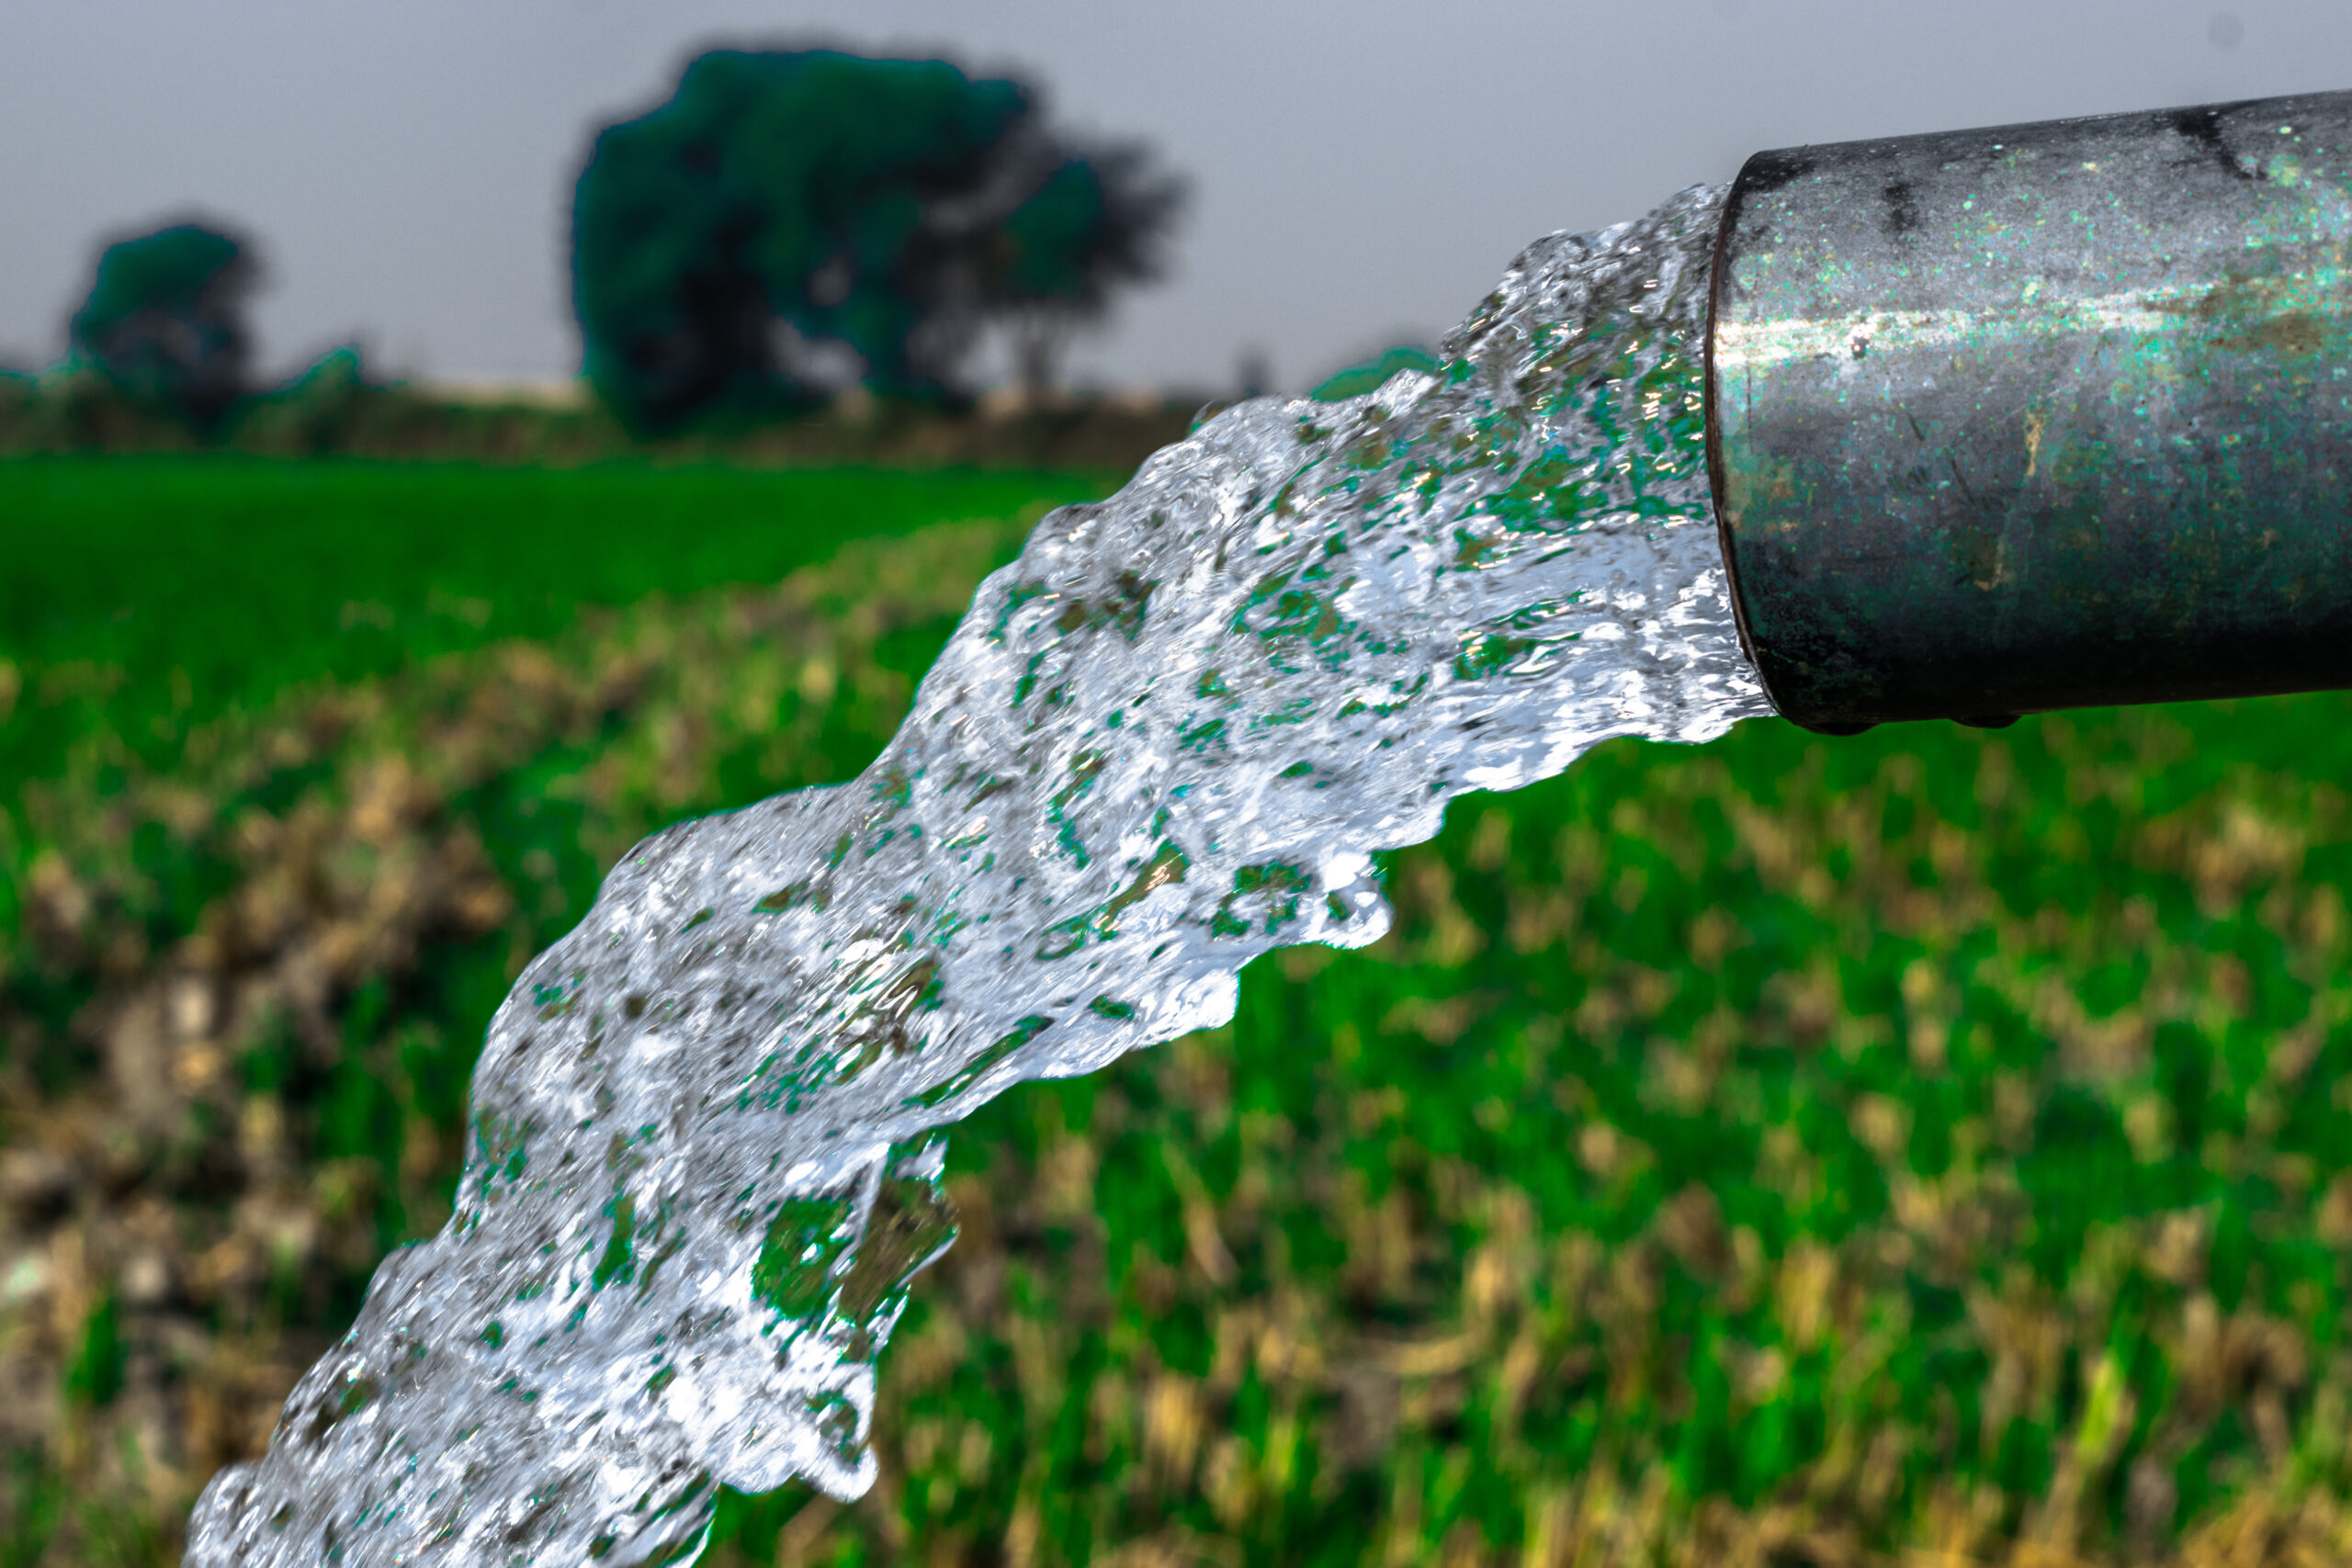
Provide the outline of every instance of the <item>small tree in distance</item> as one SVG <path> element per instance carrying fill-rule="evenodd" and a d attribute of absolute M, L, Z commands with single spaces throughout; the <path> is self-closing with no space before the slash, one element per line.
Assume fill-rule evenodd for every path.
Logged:
<path fill-rule="evenodd" d="M 572 253 L 574 296 L 588 376 L 616 411 L 638 428 L 664 428 L 712 412 L 756 414 L 809 406 L 858 381 L 888 397 L 946 402 L 964 395 L 956 372 L 986 323 L 1002 320 L 1014 331 L 1024 374 L 1050 374 L 1052 355 L 1073 323 L 1100 311 L 1117 285 L 1151 276 L 1182 192 L 1135 147 L 1081 148 L 1045 127 L 1033 89 L 1010 79 L 973 79 L 947 62 L 870 59 L 832 51 L 711 51 L 689 62 L 669 102 L 598 134 L 575 191 Z"/>
<path fill-rule="evenodd" d="M 90 293 L 69 324 L 72 351 L 134 401 L 171 412 L 209 435 L 250 389 L 251 334 L 245 313 L 258 274 L 250 245 L 234 234 L 201 223 L 184 222 L 109 244 L 101 252 Z"/>

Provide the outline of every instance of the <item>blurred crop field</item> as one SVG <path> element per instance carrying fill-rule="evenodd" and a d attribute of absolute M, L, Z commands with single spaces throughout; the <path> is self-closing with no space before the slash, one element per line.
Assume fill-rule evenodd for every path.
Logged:
<path fill-rule="evenodd" d="M 799 1492 L 724 1500 L 709 1562 L 745 1563 L 1632 1565 L 2327 1564 L 2352 1555 L 2352 1348 L 2338 1330 L 2352 1277 L 2351 698 L 2329 695 L 2030 718 L 2004 732 L 1903 725 L 1833 740 L 1765 719 L 1703 749 L 1615 742 L 1544 786 L 1456 803 L 1441 840 L 1387 859 L 1397 929 L 1369 951 L 1295 950 L 1251 966 L 1234 1026 L 1140 1053 L 1096 1077 L 1008 1093 L 956 1134 L 950 1179 L 962 1239 L 926 1276 L 883 1364 L 879 1485 L 850 1506 Z M 667 821 L 853 773 L 880 745 L 976 583 L 1049 504 L 1105 491 L 1105 475 L 629 469 L 594 479 L 188 458 L 2 464 L 0 1026 L 0 1565 L 167 1563 L 188 1501 L 217 1465 L 259 1451 L 291 1380 L 345 1326 L 381 1252 L 438 1228 L 462 1152 L 466 1077 L 488 1017 L 524 960 L 582 913 L 603 867 Z"/>

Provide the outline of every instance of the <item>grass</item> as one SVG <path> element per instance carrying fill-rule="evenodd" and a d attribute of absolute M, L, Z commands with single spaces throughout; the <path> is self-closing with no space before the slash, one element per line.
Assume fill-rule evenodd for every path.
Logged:
<path fill-rule="evenodd" d="M 1012 1092 L 957 1131 L 950 1163 L 963 1239 L 927 1276 L 883 1367 L 879 1486 L 849 1507 L 799 1492 L 724 1500 L 715 1562 L 1749 1564 L 2341 1562 L 2352 1546 L 2352 1350 L 2338 1325 L 2352 1287 L 2351 697 L 2052 715 L 1996 733 L 1913 724 L 1835 741 L 1761 720 L 1703 750 L 1615 742 L 1541 787 L 1458 803 L 1439 842 L 1389 859 L 1396 931 L 1364 953 L 1296 951 L 1251 966 L 1234 1026 L 1138 1055 L 1091 1078 Z M 639 833 L 684 814 L 853 771 L 881 742 L 972 581 L 1012 542 L 998 525 L 865 541 L 775 590 L 688 592 L 420 665 L 346 675 L 194 726 L 163 761 L 122 757 L 117 788 L 27 791 L 0 931 L 0 1358 L 15 1394 L 0 1410 L 0 1561 L 82 1564 L 166 1562 L 186 1499 L 215 1464 L 257 1445 L 291 1376 L 339 1328 L 382 1247 L 438 1225 L 458 1153 L 464 1071 L 508 975 L 581 911 L 598 870 Z"/>
<path fill-rule="evenodd" d="M 737 1504 L 745 1560 L 891 1562 L 910 1546 L 967 1561 L 1012 1538 L 1041 1561 L 1453 1562 L 1604 1562 L 2153 1560 L 2341 1561 L 2352 1204 L 2352 990 L 2346 987 L 2343 696 L 2264 703 L 2044 717 L 1996 737 L 1931 725 L 1833 741 L 1763 720 L 1702 751 L 1619 743 L 1515 797 L 1462 802 L 1437 844 L 1391 861 L 1400 931 L 1364 955 L 1289 954 L 1250 972 L 1237 1024 L 1080 1083 L 1025 1089 L 974 1119 L 956 1148 L 970 1247 L 945 1262 L 893 1352 L 882 1499 L 837 1516 L 823 1503 Z"/>
<path fill-rule="evenodd" d="M 299 681 L 379 676 L 416 660 L 505 637 L 546 637 L 571 625 L 580 607 L 778 580 L 859 536 L 899 534 L 947 519 L 1008 517 L 1107 492 L 1114 476 L 1005 470 L 775 469 L 614 463 L 569 469 L 167 456 L 0 460 L 0 714 L 20 702 L 27 712 L 0 730 L 0 776 L 50 773 L 75 737 L 101 728 L 160 761 L 187 728 L 232 708 L 258 706 Z M 17 692 L 26 681 L 47 685 L 27 701 Z"/>

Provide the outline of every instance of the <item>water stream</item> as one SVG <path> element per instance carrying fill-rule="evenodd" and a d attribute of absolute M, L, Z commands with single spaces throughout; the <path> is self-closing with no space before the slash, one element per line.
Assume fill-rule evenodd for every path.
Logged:
<path fill-rule="evenodd" d="M 1442 367 L 1341 404 L 1262 399 L 1230 410 L 1148 461 L 1114 498 L 1046 517 L 1016 562 L 987 580 L 888 749 L 857 780 L 677 826 L 646 840 L 609 874 L 585 920 L 531 964 L 495 1018 L 473 1084 L 473 1138 L 449 1225 L 383 1263 L 351 1333 L 300 1380 L 265 1458 L 216 1477 L 192 1519 L 188 1564 L 675 1562 L 698 1551 L 718 1483 L 760 1492 L 802 1477 L 841 1497 L 865 1488 L 876 1362 L 918 1269 L 949 1243 L 939 1131 L 1016 1082 L 1090 1072 L 1125 1052 L 1229 1019 L 1242 964 L 1286 943 L 1366 944 L 1386 929 L 1373 853 L 1430 838 L 1451 796 L 1532 783 L 1615 735 L 1699 742 L 1769 707 L 1738 648 L 1707 495 L 1700 359 L 1710 245 L 1723 190 L 1699 187 L 1634 224 L 1536 243 L 1444 346 Z"/>

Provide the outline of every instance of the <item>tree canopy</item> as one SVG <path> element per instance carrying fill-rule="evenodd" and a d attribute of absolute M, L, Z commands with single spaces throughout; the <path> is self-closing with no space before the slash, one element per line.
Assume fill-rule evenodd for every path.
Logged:
<path fill-rule="evenodd" d="M 572 280 L 588 376 L 620 413 L 640 426 L 665 426 L 718 409 L 752 413 L 808 405 L 860 380 L 886 397 L 939 400 L 961 395 L 956 374 L 984 325 L 1000 320 L 1013 329 L 1027 374 L 1072 323 L 1102 310 L 1118 286 L 1154 276 L 1182 189 L 1136 146 L 1080 144 L 1046 127 L 1034 89 L 1013 79 L 973 78 L 942 60 L 867 59 L 840 52 L 714 51 L 691 61 L 667 103 L 600 132 L 578 182 L 573 212 Z"/>
<path fill-rule="evenodd" d="M 91 291 L 68 326 L 73 351 L 140 402 L 169 410 L 209 433 L 248 390 L 252 339 L 245 310 L 259 273 L 248 243 L 233 234 L 201 223 L 183 222 L 107 245 L 98 259 Z"/>

